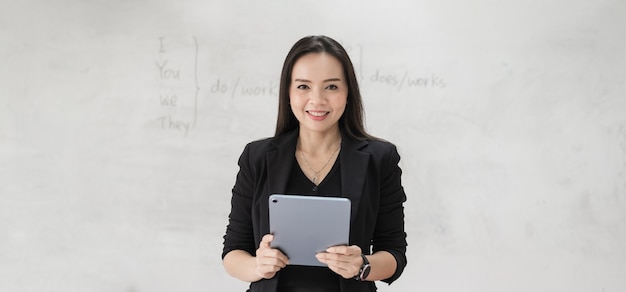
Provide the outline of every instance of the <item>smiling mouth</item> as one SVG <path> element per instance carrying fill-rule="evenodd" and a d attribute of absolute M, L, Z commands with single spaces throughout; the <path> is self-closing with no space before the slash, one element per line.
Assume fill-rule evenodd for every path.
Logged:
<path fill-rule="evenodd" d="M 320 117 L 327 115 L 330 112 L 324 111 L 308 111 L 306 112 L 313 116 Z"/>

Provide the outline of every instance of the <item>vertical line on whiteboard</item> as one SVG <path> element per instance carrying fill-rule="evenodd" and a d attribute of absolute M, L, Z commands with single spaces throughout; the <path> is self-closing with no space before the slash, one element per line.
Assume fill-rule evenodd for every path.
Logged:
<path fill-rule="evenodd" d="M 159 37 L 160 47 L 159 53 L 165 53 L 164 47 L 163 45 L 163 41 L 164 37 Z"/>
<path fill-rule="evenodd" d="M 404 84 L 406 80 L 408 74 L 408 70 L 406 71 L 405 72 L 401 81 L 398 88 L 398 91 L 401 91 Z"/>
<path fill-rule="evenodd" d="M 237 78 L 237 79 L 233 88 L 233 90 L 231 94 L 231 99 L 234 99 L 234 97 L 238 88 L 238 83 L 239 85 L 240 78 Z"/>
<path fill-rule="evenodd" d="M 193 128 L 195 128 L 197 124 L 198 108 L 198 96 L 200 88 L 199 86 L 198 79 L 198 58 L 199 48 L 197 39 L 195 36 L 193 37 L 195 49 L 194 66 L 195 89 L 194 100 L 194 113 L 193 124 Z"/>

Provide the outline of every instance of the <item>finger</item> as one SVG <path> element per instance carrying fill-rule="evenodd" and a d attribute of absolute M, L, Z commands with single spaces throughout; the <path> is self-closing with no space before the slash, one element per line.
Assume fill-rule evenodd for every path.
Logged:
<path fill-rule="evenodd" d="M 280 261 L 276 259 L 264 258 L 265 259 L 260 259 L 257 263 L 257 269 L 258 269 L 264 272 L 275 272 L 281 269 Z"/>
<path fill-rule="evenodd" d="M 325 253 L 320 253 L 316 254 L 316 258 L 321 262 L 329 266 L 335 266 L 341 268 L 348 265 L 352 262 L 351 257 L 341 254 L 332 253 L 324 252 Z"/>
<path fill-rule="evenodd" d="M 316 254 L 317 259 L 321 262 L 325 264 L 334 272 L 338 274 L 347 279 L 355 276 L 358 272 L 362 264 L 360 253 L 356 254 L 347 255 L 338 253 L 333 253 L 325 252 Z M 352 251 L 360 251 L 360 248 L 357 247 L 356 249 L 352 249 Z M 339 251 L 343 251 L 340 248 Z"/>
<path fill-rule="evenodd" d="M 256 271 L 257 275 L 267 279 L 274 277 L 275 274 L 283 268 L 285 267 L 285 263 L 281 261 L 276 258 L 257 258 L 257 262 Z"/>
<path fill-rule="evenodd" d="M 272 234 L 267 234 L 263 236 L 259 247 L 270 248 L 270 244 L 273 240 L 274 238 Z"/>
<path fill-rule="evenodd" d="M 270 252 L 270 257 L 276 260 L 275 266 L 276 265 L 282 268 L 289 264 L 289 260 L 287 256 L 279 250 L 277 249 L 271 249 Z"/>
<path fill-rule="evenodd" d="M 327 252 L 321 252 L 316 254 L 316 258 L 319 260 L 324 262 L 325 263 L 335 263 L 341 261 L 341 257 L 343 257 L 343 255 L 335 253 Z"/>
<path fill-rule="evenodd" d="M 346 263 L 338 263 L 330 261 L 328 261 L 327 265 L 329 269 L 333 271 L 335 273 L 347 279 L 353 278 L 358 272 L 360 267 L 356 268 L 355 267 L 351 265 L 347 265 Z"/>
<path fill-rule="evenodd" d="M 335 246 L 329 247 L 326 251 L 330 253 L 341 254 L 348 255 L 352 255 L 356 254 L 360 255 L 361 253 L 361 249 L 360 247 L 356 245 L 351 245 L 353 246 Z"/>
<path fill-rule="evenodd" d="M 267 247 L 269 248 L 259 248 L 257 251 L 257 259 L 260 264 L 277 266 L 283 268 L 289 264 L 288 257 L 278 249 Z"/>
<path fill-rule="evenodd" d="M 328 265 L 329 262 L 326 256 L 329 253 L 324 252 L 320 252 L 315 255 L 317 260 L 320 261 L 320 262 Z"/>

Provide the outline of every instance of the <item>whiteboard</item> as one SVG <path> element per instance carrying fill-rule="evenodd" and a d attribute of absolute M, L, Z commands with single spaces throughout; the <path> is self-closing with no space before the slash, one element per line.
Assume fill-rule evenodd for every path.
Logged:
<path fill-rule="evenodd" d="M 396 143 L 402 157 L 403 181 L 408 197 L 405 209 L 409 263 L 402 278 L 390 286 L 378 285 L 381 291 L 626 291 L 626 37 L 626 2 L 615 0 L 583 1 L 451 1 L 147 1 L 3 1 L 0 11 L 0 264 L 0 291 L 244 291 L 247 284 L 227 276 L 222 267 L 220 255 L 238 157 L 247 142 L 274 134 L 280 66 L 293 42 L 310 34 L 327 34 L 344 44 L 355 65 L 363 94 L 369 132 Z"/>

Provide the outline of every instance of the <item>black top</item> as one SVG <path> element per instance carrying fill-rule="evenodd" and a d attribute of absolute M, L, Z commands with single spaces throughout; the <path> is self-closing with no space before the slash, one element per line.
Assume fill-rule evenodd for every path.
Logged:
<path fill-rule="evenodd" d="M 310 288 L 319 288 L 319 291 L 340 291 L 339 282 L 339 276 L 327 267 L 307 266 L 289 265 L 279 272 L 278 291 L 292 291 L 295 287 Z M 294 163 L 289 179 L 286 190 L 287 194 L 311 195 L 316 196 L 341 197 L 341 180 L 339 160 L 338 158 L 327 176 L 317 186 L 307 178 L 297 163 Z"/>

